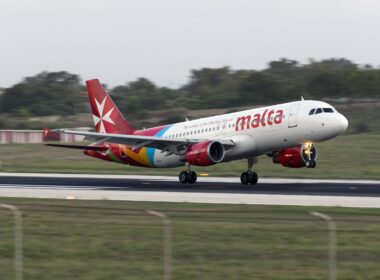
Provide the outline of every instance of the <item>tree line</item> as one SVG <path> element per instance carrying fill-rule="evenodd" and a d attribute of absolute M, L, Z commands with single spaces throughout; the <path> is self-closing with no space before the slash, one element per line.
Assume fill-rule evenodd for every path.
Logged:
<path fill-rule="evenodd" d="M 142 119 L 147 117 L 151 111 L 168 110 L 172 113 L 167 118 L 175 118 L 176 114 L 181 115 L 180 108 L 193 109 L 225 108 L 271 104 L 296 100 L 302 96 L 306 99 L 336 99 L 344 97 L 354 98 L 373 97 L 380 97 L 380 69 L 369 65 L 359 65 L 347 59 L 338 59 L 334 58 L 302 64 L 294 60 L 286 59 L 269 62 L 267 68 L 260 70 L 233 70 L 229 67 L 193 69 L 187 83 L 176 89 L 158 86 L 146 78 L 142 78 L 131 82 L 108 89 L 121 111 L 131 119 Z M 89 112 L 86 91 L 79 75 L 62 72 L 44 72 L 28 78 L 6 89 L 0 97 L 0 104 L 1 114 L 23 118 L 53 115 L 67 116 Z"/>

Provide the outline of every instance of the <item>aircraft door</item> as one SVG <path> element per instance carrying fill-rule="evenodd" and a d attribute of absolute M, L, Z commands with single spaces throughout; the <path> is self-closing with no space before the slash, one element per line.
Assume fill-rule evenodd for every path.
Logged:
<path fill-rule="evenodd" d="M 292 104 L 289 110 L 288 125 L 289 128 L 296 127 L 297 127 L 297 115 L 299 110 L 300 104 Z"/>

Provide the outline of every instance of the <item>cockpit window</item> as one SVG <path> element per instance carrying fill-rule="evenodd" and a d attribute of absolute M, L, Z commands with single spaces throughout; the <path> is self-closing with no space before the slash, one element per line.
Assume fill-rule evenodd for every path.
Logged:
<path fill-rule="evenodd" d="M 316 110 L 315 114 L 319 114 L 322 113 L 322 110 L 323 109 L 320 108 L 316 109 Z"/>
<path fill-rule="evenodd" d="M 323 111 L 326 113 L 332 113 L 335 111 L 331 108 L 323 108 Z"/>
<path fill-rule="evenodd" d="M 315 109 L 311 109 L 309 113 L 309 115 L 313 115 L 315 111 Z"/>

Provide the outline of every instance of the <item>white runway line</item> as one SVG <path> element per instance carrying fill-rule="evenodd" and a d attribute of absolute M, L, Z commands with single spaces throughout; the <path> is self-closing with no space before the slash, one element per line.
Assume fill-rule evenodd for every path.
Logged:
<path fill-rule="evenodd" d="M 44 198 L 65 199 L 74 197 L 75 199 L 94 200 L 148 201 L 149 202 L 184 202 L 199 203 L 242 204 L 271 205 L 315 206 L 332 206 L 349 207 L 372 208 L 380 208 L 380 197 L 365 197 L 343 196 L 325 196 L 303 195 L 288 195 L 266 194 L 252 194 L 218 193 L 179 192 L 135 191 L 105 190 L 99 190 L 98 188 L 90 189 L 83 189 L 79 186 L 74 186 L 64 189 L 61 185 L 59 189 L 47 188 L 40 188 L 37 186 L 34 188 L 25 188 L 20 186 L 16 187 L 9 184 L 9 187 L 3 186 L 0 189 L 0 196 L 5 197 Z"/>

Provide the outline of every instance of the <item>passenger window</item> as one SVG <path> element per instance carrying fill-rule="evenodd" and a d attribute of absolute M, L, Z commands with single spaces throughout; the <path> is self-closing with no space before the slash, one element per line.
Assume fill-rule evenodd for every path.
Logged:
<path fill-rule="evenodd" d="M 309 115 L 313 115 L 315 111 L 315 109 L 311 109 L 313 110 L 310 110 Z"/>
<path fill-rule="evenodd" d="M 322 109 L 321 108 L 317 108 L 319 109 L 316 109 L 316 113 L 314 114 L 318 114 L 322 113 Z"/>
<path fill-rule="evenodd" d="M 323 111 L 326 113 L 333 113 L 334 112 L 332 108 L 323 108 Z"/>

